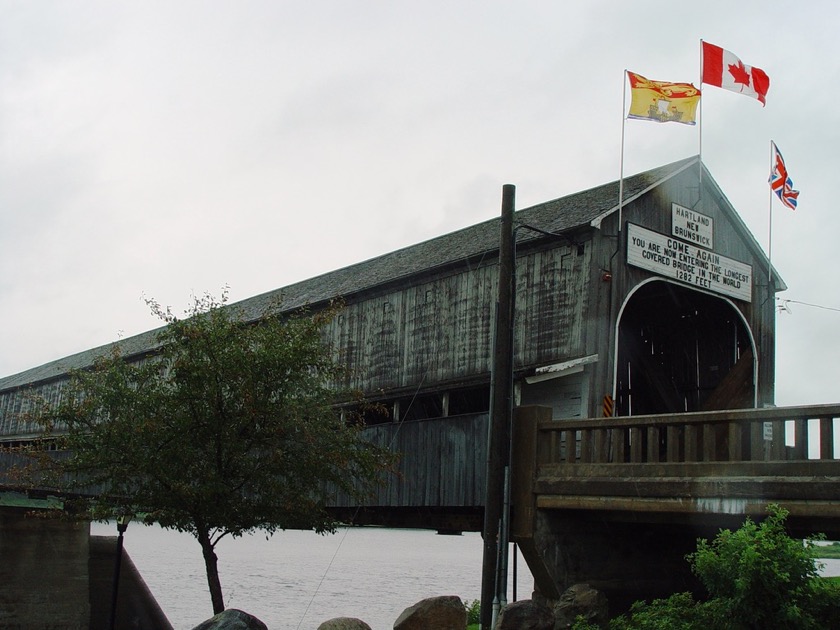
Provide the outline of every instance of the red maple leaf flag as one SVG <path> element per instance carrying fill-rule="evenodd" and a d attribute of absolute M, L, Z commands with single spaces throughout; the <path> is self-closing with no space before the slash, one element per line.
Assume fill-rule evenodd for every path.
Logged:
<path fill-rule="evenodd" d="M 757 99 L 764 105 L 766 101 L 766 95 L 769 89 L 770 81 L 768 76 L 762 69 L 745 65 L 738 57 L 726 50 L 707 42 L 702 41 L 702 53 L 703 59 L 702 82 L 711 85 L 739 93 Z"/>

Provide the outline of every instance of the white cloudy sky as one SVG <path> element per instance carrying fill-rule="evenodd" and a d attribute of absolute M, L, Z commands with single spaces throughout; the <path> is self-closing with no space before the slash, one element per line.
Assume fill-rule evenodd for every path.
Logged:
<path fill-rule="evenodd" d="M 501 185 L 515 183 L 520 208 L 619 178 L 624 69 L 663 81 L 699 81 L 701 38 L 726 48 L 771 76 L 768 105 L 708 86 L 704 91 L 702 153 L 706 165 L 766 250 L 769 242 L 769 140 L 781 147 L 801 198 L 795 214 L 773 202 L 772 259 L 790 289 L 781 298 L 839 309 L 837 254 L 840 214 L 832 201 L 840 171 L 840 10 L 834 2 L 716 1 L 690 4 L 644 1 L 436 1 L 311 0 L 155 2 L 0 0 L 0 376 L 13 373 L 157 326 L 142 300 L 145 295 L 182 311 L 192 294 L 229 287 L 232 300 L 241 299 L 499 215 Z M 778 319 L 777 403 L 840 402 L 837 360 L 839 311 L 793 303 Z M 699 153 L 699 129 L 681 125 L 626 121 L 625 174 L 630 174 Z"/>

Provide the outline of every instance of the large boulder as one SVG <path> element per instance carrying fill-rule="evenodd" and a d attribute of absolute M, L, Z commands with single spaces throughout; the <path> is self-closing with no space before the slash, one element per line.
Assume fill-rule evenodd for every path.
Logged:
<path fill-rule="evenodd" d="M 588 622 L 606 629 L 609 619 L 609 607 L 607 598 L 603 593 L 587 584 L 575 584 L 564 591 L 554 607 L 554 615 L 556 622 L 555 629 L 559 630 L 571 627 L 579 615 Z"/>
<path fill-rule="evenodd" d="M 550 608 L 532 600 L 521 600 L 507 605 L 501 609 L 495 630 L 554 630 L 554 616 Z"/>
<path fill-rule="evenodd" d="M 220 613 L 196 626 L 192 630 L 268 630 L 267 625 L 255 617 L 243 611 L 235 609 L 228 609 Z"/>
<path fill-rule="evenodd" d="M 467 623 L 467 611 L 459 596 L 440 596 L 425 599 L 410 607 L 405 609 L 393 625 L 394 630 L 465 630 Z"/>
<path fill-rule="evenodd" d="M 343 617 L 339 617 L 328 620 L 319 625 L 317 630 L 371 630 L 371 627 L 365 622 L 357 618 Z"/>
<path fill-rule="evenodd" d="M 357 618 L 345 617 L 341 617 L 328 620 L 319 625 L 317 630 L 371 630 L 371 627 L 365 622 Z"/>

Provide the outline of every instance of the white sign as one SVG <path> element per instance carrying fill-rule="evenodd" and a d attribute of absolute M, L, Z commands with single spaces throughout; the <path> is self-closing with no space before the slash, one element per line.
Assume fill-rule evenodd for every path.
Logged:
<path fill-rule="evenodd" d="M 627 242 L 627 263 L 682 282 L 745 301 L 750 302 L 752 290 L 752 266 L 668 236 L 628 223 Z"/>
<path fill-rule="evenodd" d="M 773 422 L 763 422 L 763 439 L 766 441 L 773 441 Z"/>
<path fill-rule="evenodd" d="M 693 243 L 707 249 L 713 249 L 713 218 L 672 202 L 672 235 L 676 237 Z"/>

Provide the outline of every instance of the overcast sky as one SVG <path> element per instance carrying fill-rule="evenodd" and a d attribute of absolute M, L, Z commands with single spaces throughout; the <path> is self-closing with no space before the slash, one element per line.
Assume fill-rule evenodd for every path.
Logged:
<path fill-rule="evenodd" d="M 701 37 L 767 72 L 771 81 L 767 104 L 705 85 L 702 110 L 702 159 L 766 252 L 770 246 L 769 145 L 775 139 L 802 196 L 796 213 L 772 202 L 772 261 L 787 284 L 790 311 L 777 317 L 777 404 L 840 402 L 837 356 L 840 297 L 837 256 L 840 215 L 834 201 L 840 170 L 840 10 L 835 2 L 709 1 L 702 3 L 517 1 L 206 1 L 0 1 L 0 377 L 158 326 L 142 300 L 148 296 L 182 313 L 194 293 L 218 293 L 227 284 L 235 301 L 498 216 L 502 184 L 516 184 L 518 209 L 619 179 L 625 68 L 655 80 L 699 82 Z M 628 120 L 625 129 L 624 174 L 632 174 L 701 152 L 699 127 Z"/>

